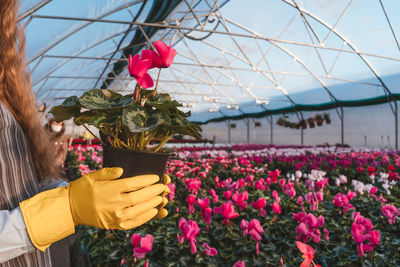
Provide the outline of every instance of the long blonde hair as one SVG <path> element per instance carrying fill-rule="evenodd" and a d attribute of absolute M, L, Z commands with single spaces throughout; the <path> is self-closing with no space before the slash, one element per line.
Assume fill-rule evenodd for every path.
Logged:
<path fill-rule="evenodd" d="M 25 52 L 25 44 L 24 33 L 18 24 L 18 0 L 1 1 L 0 8 L 0 100 L 4 103 L 14 116 L 18 122 L 28 140 L 33 161 L 38 180 L 49 178 L 56 178 L 57 174 L 57 168 L 54 162 L 54 149 L 46 132 L 40 122 L 38 113 L 36 108 L 35 97 L 31 87 L 30 76 L 26 69 Z"/>

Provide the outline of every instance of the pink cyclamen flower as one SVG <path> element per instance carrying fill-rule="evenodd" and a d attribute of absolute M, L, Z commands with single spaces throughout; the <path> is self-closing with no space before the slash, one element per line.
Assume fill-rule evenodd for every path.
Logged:
<path fill-rule="evenodd" d="M 297 204 L 301 206 L 303 206 L 303 197 L 302 196 L 298 196 L 297 200 Z"/>
<path fill-rule="evenodd" d="M 207 243 L 204 242 L 203 244 L 204 250 L 205 255 L 210 256 L 214 256 L 218 255 L 218 251 L 214 248 L 210 247 Z"/>
<path fill-rule="evenodd" d="M 323 238 L 329 241 L 329 230 L 325 229 L 323 230 L 324 234 Z"/>
<path fill-rule="evenodd" d="M 145 237 L 141 237 L 141 236 L 137 234 L 133 234 L 131 238 L 131 242 L 133 247 L 133 256 L 139 259 L 140 259 L 144 258 L 146 253 L 150 252 L 152 250 L 152 246 L 154 241 L 154 237 L 148 233 Z"/>
<path fill-rule="evenodd" d="M 267 202 L 264 198 L 260 198 L 255 202 L 253 202 L 251 203 L 252 207 L 258 210 L 259 210 L 260 215 L 261 217 L 265 217 L 266 215 L 266 210 L 263 208 L 266 206 Z"/>
<path fill-rule="evenodd" d="M 233 206 L 232 202 L 228 201 L 229 202 L 225 202 L 219 207 L 214 207 L 213 213 L 214 211 L 214 213 L 222 215 L 224 218 L 223 224 L 227 223 L 226 224 L 230 225 L 229 219 L 233 219 L 238 217 L 239 215 L 235 210 L 234 206 Z"/>
<path fill-rule="evenodd" d="M 210 192 L 210 194 L 213 198 L 213 202 L 216 203 L 219 201 L 219 197 L 216 193 L 214 189 L 210 189 L 209 194 Z"/>
<path fill-rule="evenodd" d="M 257 242 L 256 245 L 256 253 L 259 254 L 259 244 L 262 238 L 261 235 L 264 231 L 259 221 L 260 220 L 254 219 L 249 222 L 243 219 L 242 218 L 241 224 L 240 226 L 243 231 L 243 235 L 246 236 L 248 233 L 252 239 Z"/>
<path fill-rule="evenodd" d="M 171 183 L 167 184 L 167 185 L 170 191 L 168 194 L 168 197 L 170 202 L 173 202 L 175 195 L 175 193 L 176 185 L 172 183 Z"/>
<path fill-rule="evenodd" d="M 235 262 L 232 267 L 245 267 L 245 263 L 244 262 L 239 260 L 240 261 Z"/>
<path fill-rule="evenodd" d="M 199 199 L 201 198 L 197 199 L 197 203 L 201 210 L 202 210 L 206 209 L 209 205 L 210 204 L 210 200 L 207 198 Z"/>
<path fill-rule="evenodd" d="M 400 215 L 400 213 L 396 206 L 390 205 L 384 205 L 382 208 L 382 214 L 388 219 L 389 223 L 390 224 L 394 224 L 396 220 L 396 216 Z"/>
<path fill-rule="evenodd" d="M 194 212 L 194 205 L 196 202 L 196 196 L 192 195 L 189 195 L 186 199 L 187 204 L 188 202 L 188 206 L 189 214 L 195 213 Z"/>
<path fill-rule="evenodd" d="M 271 206 L 273 210 L 276 214 L 280 214 L 281 212 L 281 207 L 279 203 L 277 202 L 276 202 L 271 205 Z"/>
<path fill-rule="evenodd" d="M 241 210 L 246 207 L 247 207 L 247 202 L 246 202 L 248 199 L 248 191 L 245 191 L 242 193 L 235 192 L 232 197 L 232 199 L 239 208 Z"/>
<path fill-rule="evenodd" d="M 354 220 L 351 230 L 351 234 L 357 246 L 358 256 L 360 257 L 364 255 L 364 251 L 372 251 L 375 246 L 379 245 L 380 235 L 378 231 L 372 230 L 373 226 L 371 220 L 365 218 L 358 212 L 353 212 L 352 217 Z M 368 241 L 370 243 L 364 243 L 364 241 Z"/>
<path fill-rule="evenodd" d="M 191 220 L 187 221 L 186 219 L 182 218 L 181 218 L 178 223 L 178 227 L 181 232 L 181 233 L 178 237 L 178 242 L 182 244 L 185 240 L 189 241 L 191 249 L 191 253 L 194 254 L 197 252 L 197 236 L 200 232 L 200 230 L 196 222 Z"/>
<path fill-rule="evenodd" d="M 229 191 L 224 191 L 223 194 L 226 200 L 229 200 L 233 193 L 232 191 L 228 190 Z"/>
<path fill-rule="evenodd" d="M 168 68 L 172 63 L 177 53 L 176 50 L 171 47 L 171 43 L 168 47 L 164 42 L 157 40 L 154 44 L 154 46 L 158 53 L 159 57 L 159 65 L 156 67 L 161 68 Z"/>
<path fill-rule="evenodd" d="M 323 193 L 321 189 L 320 191 L 319 191 L 315 193 L 315 197 L 318 202 L 322 202 L 323 200 Z"/>
<path fill-rule="evenodd" d="M 131 77 L 134 77 L 140 86 L 144 88 L 148 88 L 153 87 L 154 83 L 151 77 L 147 72 L 151 66 L 152 62 L 151 60 L 147 59 L 141 59 L 139 54 L 135 54 L 137 55 L 133 56 L 129 55 L 129 62 L 128 69 Z"/>

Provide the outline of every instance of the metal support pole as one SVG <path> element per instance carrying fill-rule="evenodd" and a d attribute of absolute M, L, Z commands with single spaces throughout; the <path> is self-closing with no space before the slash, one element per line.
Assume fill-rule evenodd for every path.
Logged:
<path fill-rule="evenodd" d="M 395 118 L 395 149 L 398 150 L 398 107 L 396 99 L 394 102 L 395 102 L 395 110 L 394 114 Z"/>
<path fill-rule="evenodd" d="M 247 144 L 251 143 L 250 142 L 250 119 L 246 119 L 247 123 Z"/>
<path fill-rule="evenodd" d="M 273 144 L 273 117 L 271 114 L 268 118 L 267 116 L 267 121 L 269 122 L 270 126 L 270 144 Z"/>
<path fill-rule="evenodd" d="M 304 131 L 303 127 L 300 127 L 301 133 L 301 144 L 303 147 L 304 143 Z"/>
<path fill-rule="evenodd" d="M 340 115 L 341 123 L 341 143 L 343 146 L 344 142 L 344 111 L 342 107 L 341 110 L 341 117 Z"/>
<path fill-rule="evenodd" d="M 229 119 L 228 124 L 228 144 L 231 144 L 231 124 Z"/>

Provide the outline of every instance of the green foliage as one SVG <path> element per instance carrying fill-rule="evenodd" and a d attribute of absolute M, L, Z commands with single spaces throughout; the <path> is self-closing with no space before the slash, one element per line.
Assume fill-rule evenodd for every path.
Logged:
<path fill-rule="evenodd" d="M 201 128 L 197 125 L 190 123 L 187 118 L 191 113 L 185 113 L 178 109 L 181 105 L 177 101 L 171 100 L 168 94 L 158 94 L 153 90 L 146 90 L 136 87 L 136 93 L 125 96 L 109 90 L 92 89 L 86 92 L 80 97 L 72 96 L 66 99 L 61 105 L 53 107 L 50 111 L 54 116 L 57 122 L 73 118 L 76 125 L 91 125 L 99 129 L 104 143 L 113 147 L 132 150 L 150 150 L 159 151 L 168 140 L 175 134 L 179 134 L 188 135 L 200 139 L 200 134 Z M 152 149 L 147 146 L 154 140 L 158 140 L 160 144 Z"/>
<path fill-rule="evenodd" d="M 195 204 L 195 213 L 189 215 L 186 198 L 189 194 L 183 178 L 178 178 L 171 172 L 172 181 L 176 186 L 175 199 L 166 206 L 170 214 L 163 220 L 153 220 L 138 228 L 130 231 L 115 231 L 101 230 L 88 227 L 81 228 L 77 244 L 81 251 L 89 256 L 94 266 L 119 266 L 120 261 L 125 258 L 128 262 L 127 266 L 144 266 L 144 260 L 134 263 L 130 238 L 133 233 L 153 235 L 155 239 L 152 251 L 146 256 L 151 266 L 231 266 L 238 260 L 245 261 L 246 266 L 279 266 L 282 259 L 285 266 L 300 266 L 303 259 L 295 244 L 297 222 L 292 218 L 292 214 L 303 211 L 296 202 L 296 198 L 292 199 L 283 192 L 279 184 L 271 184 L 270 190 L 258 190 L 253 186 L 246 186 L 240 191 L 247 190 L 249 194 L 248 206 L 242 210 L 235 207 L 240 216 L 230 221 L 231 226 L 222 225 L 223 218 L 215 213 L 209 226 L 203 222 L 198 206 Z M 400 222 L 390 225 L 381 212 L 381 203 L 365 193 L 351 200 L 351 204 L 364 216 L 372 220 L 374 227 L 381 234 L 380 245 L 360 259 L 357 255 L 356 245 L 351 235 L 351 210 L 346 213 L 332 204 L 333 198 L 339 192 L 346 193 L 349 188 L 337 187 L 331 178 L 330 185 L 324 188 L 324 201 L 319 203 L 318 211 L 312 212 L 316 216 L 323 215 L 326 219 L 323 227 L 329 230 L 329 240 L 322 239 L 318 244 L 311 241 L 307 243 L 315 249 L 315 262 L 325 267 L 330 266 L 400 266 Z M 221 180 L 231 177 L 234 181 L 246 177 L 250 174 L 232 171 L 233 165 L 220 164 L 215 160 L 205 179 L 201 179 L 201 186 L 196 198 L 208 197 L 211 201 L 210 207 L 220 206 L 224 201 L 222 192 L 226 190 L 215 185 L 214 177 L 218 176 Z M 191 254 L 187 240 L 181 245 L 176 238 L 179 233 L 178 221 L 181 217 L 196 221 L 200 228 L 200 233 L 197 237 L 197 254 Z M 259 220 L 264 230 L 260 244 L 260 254 L 256 254 L 256 243 L 248 237 L 244 237 L 240 225 L 242 219 L 250 220 L 255 218 Z M 346 174 L 350 185 L 353 178 L 367 183 L 369 179 L 366 175 L 362 175 L 353 168 L 338 168 L 331 170 L 326 167 L 328 177 L 334 178 L 338 174 Z M 185 179 L 199 177 L 199 172 L 204 172 L 204 163 L 196 160 L 184 160 L 183 169 L 187 168 L 184 174 Z M 283 174 L 294 170 L 292 163 L 284 162 L 273 158 L 269 163 L 268 170 L 280 168 Z M 261 197 L 267 200 L 267 217 L 261 217 L 257 211 L 249 204 Z M 282 214 L 275 214 L 270 207 L 273 202 L 271 195 L 272 190 L 277 190 L 281 199 L 280 203 L 282 210 Z M 400 207 L 400 191 L 398 185 L 392 189 L 392 195 L 385 196 L 391 204 Z M 218 255 L 214 257 L 206 256 L 202 247 L 203 241 L 218 250 Z M 296 197 L 310 192 L 301 181 L 296 188 Z M 213 203 L 208 191 L 213 188 L 220 197 L 218 203 Z M 265 178 L 268 174 L 254 173 L 254 180 Z M 266 162 L 256 163 L 252 162 L 254 169 L 263 167 Z M 307 213 L 311 212 L 307 203 L 305 209 Z M 311 171 L 305 165 L 303 171 Z"/>

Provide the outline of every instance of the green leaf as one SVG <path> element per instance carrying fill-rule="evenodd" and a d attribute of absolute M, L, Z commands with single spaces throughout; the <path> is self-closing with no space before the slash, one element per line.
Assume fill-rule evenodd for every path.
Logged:
<path fill-rule="evenodd" d="M 118 108 L 127 107 L 133 103 L 133 99 L 125 97 L 119 94 L 112 91 L 108 90 L 93 89 L 84 93 L 79 99 L 79 103 L 85 108 L 90 109 L 103 109 Z"/>
<path fill-rule="evenodd" d="M 137 104 L 135 104 L 131 106 L 123 109 L 122 121 L 124 125 L 128 127 L 131 132 L 143 132 L 147 130 L 143 130 L 145 127 L 148 116 L 144 108 Z"/>
<path fill-rule="evenodd" d="M 182 105 L 175 100 L 173 101 L 172 102 L 168 94 L 157 94 L 159 95 L 151 96 L 146 102 L 146 104 L 160 110 L 167 111 L 167 112 L 171 109 L 177 109 L 175 108 Z"/>
<path fill-rule="evenodd" d="M 130 131 L 134 132 L 138 132 L 153 131 L 158 127 L 162 125 L 170 125 L 171 121 L 169 117 L 165 112 L 158 110 L 152 110 L 149 115 L 142 106 L 136 104 L 132 106 L 123 110 L 122 120 L 124 125 L 128 127 Z"/>
<path fill-rule="evenodd" d="M 80 111 L 81 107 L 76 96 L 71 96 L 64 100 L 64 101 L 61 105 L 53 107 L 49 112 L 52 113 L 56 122 L 60 122 L 71 118 L 80 114 Z"/>
<path fill-rule="evenodd" d="M 116 125 L 118 121 L 118 119 L 121 115 L 120 111 L 115 113 L 100 113 L 94 116 L 90 119 L 89 124 L 97 127 L 107 125 Z"/>

